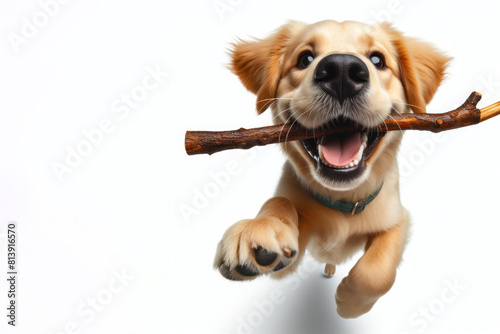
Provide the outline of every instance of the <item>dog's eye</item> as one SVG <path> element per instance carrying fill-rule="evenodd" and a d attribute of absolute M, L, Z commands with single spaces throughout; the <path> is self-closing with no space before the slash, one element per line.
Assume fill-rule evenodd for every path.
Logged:
<path fill-rule="evenodd" d="M 303 69 L 307 68 L 313 61 L 314 60 L 314 56 L 311 51 L 305 51 L 299 56 L 298 60 L 297 67 Z"/>
<path fill-rule="evenodd" d="M 369 57 L 370 60 L 374 65 L 377 69 L 384 69 L 385 67 L 385 63 L 384 56 L 378 52 L 373 52 Z"/>

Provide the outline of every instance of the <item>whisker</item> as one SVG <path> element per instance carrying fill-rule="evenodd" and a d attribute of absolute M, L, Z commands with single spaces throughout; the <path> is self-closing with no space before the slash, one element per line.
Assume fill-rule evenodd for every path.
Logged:
<path fill-rule="evenodd" d="M 264 99 L 257 101 L 260 102 L 275 100 L 293 100 L 293 98 L 279 97 L 275 97 L 273 98 Z"/>
<path fill-rule="evenodd" d="M 273 123 L 274 122 L 276 118 L 283 114 L 284 113 L 292 109 L 291 105 L 290 107 L 289 107 L 278 113 L 272 118 Z"/>
<path fill-rule="evenodd" d="M 293 112 L 292 112 L 285 122 L 281 128 L 279 135 L 279 142 L 281 142 L 281 136 L 284 129 L 289 120 L 293 117 Z M 291 130 L 291 126 L 295 123 L 295 120 L 290 127 Z M 285 146 L 286 144 L 286 137 L 285 139 Z"/>
<path fill-rule="evenodd" d="M 417 109 L 422 109 L 422 108 L 416 105 L 410 104 L 405 102 L 392 100 L 390 101 L 394 104 L 399 104 L 410 107 L 413 107 Z M 400 114 L 400 112 L 396 110 L 397 113 Z"/>
<path fill-rule="evenodd" d="M 393 116 L 389 115 L 390 118 L 395 121 L 398 126 L 400 130 L 400 131 L 404 131 L 403 130 L 396 119 Z M 403 120 L 408 124 L 410 125 L 410 128 L 412 128 L 408 120 L 406 120 L 403 119 L 399 121 L 403 121 Z M 402 115 L 393 107 L 392 106 L 391 110 L 395 110 L 397 114 Z M 387 129 L 387 124 L 386 127 Z"/>
<path fill-rule="evenodd" d="M 263 109 L 270 107 L 272 107 L 279 101 L 275 101 L 271 102 L 271 104 L 265 104 L 257 111 L 258 113 L 259 114 L 263 112 Z M 260 100 L 256 102 L 259 103 L 262 101 L 266 101 L 264 100 Z M 267 98 L 266 100 L 268 100 Z"/>
<path fill-rule="evenodd" d="M 263 108 L 267 105 L 268 107 L 272 107 L 281 100 L 291 100 L 294 98 L 280 97 L 273 97 L 275 98 L 270 98 L 258 100 L 257 103 L 268 102 L 266 101 L 271 101 L 273 102 L 269 105 L 266 104 L 258 110 L 259 115 L 261 113 Z"/>
<path fill-rule="evenodd" d="M 296 122 L 299 124 L 298 121 L 301 117 L 305 116 L 307 113 L 312 111 L 312 107 L 308 107 L 308 109 L 303 113 L 297 117 L 294 116 L 295 120 L 290 127 L 286 135 L 285 140 L 285 150 L 288 140 L 288 136 L 293 126 Z"/>
<path fill-rule="evenodd" d="M 288 141 L 288 136 L 293 126 L 298 120 L 298 119 L 297 117 L 290 127 L 286 135 L 284 143 L 285 143 L 285 148 L 286 150 L 286 146 Z M 299 117 L 300 119 L 300 116 Z"/>
<path fill-rule="evenodd" d="M 284 143 L 285 143 L 285 149 L 288 142 L 288 138 L 289 134 L 292 129 L 293 125 L 297 122 L 299 124 L 300 124 L 298 121 L 300 118 L 305 116 L 313 111 L 313 105 L 310 105 L 302 114 L 297 117 L 292 113 L 291 117 L 292 116 L 294 116 L 295 120 L 290 127 L 286 135 Z"/>

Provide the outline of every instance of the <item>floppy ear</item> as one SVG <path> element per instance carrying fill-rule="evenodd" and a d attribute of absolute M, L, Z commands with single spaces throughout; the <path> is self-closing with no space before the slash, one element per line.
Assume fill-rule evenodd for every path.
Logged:
<path fill-rule="evenodd" d="M 238 76 L 243 84 L 248 90 L 257 95 L 257 100 L 256 107 L 259 114 L 263 112 L 271 105 L 276 94 L 279 81 L 281 77 L 281 70 L 284 59 L 283 58 L 287 41 L 291 38 L 302 24 L 297 22 L 292 21 L 280 28 L 274 33 L 266 39 L 258 39 L 250 41 L 241 41 L 234 43 L 231 52 L 232 61 L 231 66 L 232 71 Z"/>
<path fill-rule="evenodd" d="M 399 58 L 401 80 L 406 93 L 408 103 L 411 109 L 416 113 L 426 113 L 426 106 L 431 100 L 444 77 L 446 68 L 451 58 L 442 53 L 430 44 L 415 38 L 407 37 L 403 36 L 400 32 L 393 28 L 389 24 L 385 24 L 384 27 L 390 36 Z"/>

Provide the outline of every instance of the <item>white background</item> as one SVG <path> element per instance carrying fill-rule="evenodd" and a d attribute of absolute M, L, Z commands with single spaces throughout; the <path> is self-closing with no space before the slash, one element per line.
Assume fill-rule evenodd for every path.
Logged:
<path fill-rule="evenodd" d="M 428 109 L 431 113 L 447 111 L 460 105 L 473 89 L 484 93 L 480 108 L 500 99 L 500 76 L 497 14 L 500 7 L 489 1 L 459 2 L 415 1 L 260 1 L 255 0 L 139 1 L 69 1 L 16 48 L 9 39 L 42 11 L 37 0 L 0 2 L 0 116 L 0 311 L 0 333 L 220 333 L 313 333 L 496 333 L 498 327 L 500 289 L 498 283 L 500 180 L 497 175 L 500 119 L 437 136 L 429 133 L 407 133 L 399 158 L 402 169 L 402 202 L 412 212 L 413 232 L 393 289 L 377 303 L 371 312 L 355 320 L 343 320 L 336 315 L 335 288 L 355 262 L 340 267 L 332 280 L 322 277 L 322 266 L 310 262 L 298 277 L 279 282 L 264 278 L 244 283 L 227 281 L 211 268 L 216 245 L 226 228 L 237 220 L 253 217 L 263 202 L 273 194 L 284 158 L 275 146 L 245 152 L 228 151 L 211 156 L 186 156 L 182 143 L 185 130 L 222 130 L 271 124 L 269 112 L 256 117 L 253 97 L 224 66 L 228 61 L 226 49 L 235 37 L 263 37 L 289 19 L 311 22 L 326 19 L 372 22 L 388 19 L 405 33 L 430 41 L 454 58 L 448 77 Z M 6 231 L 9 220 L 18 223 L 18 327 L 7 326 Z M 103 120 L 112 121 L 112 128 L 72 170 L 58 177 L 53 164 L 64 164 L 68 154 L 86 141 L 84 133 L 97 129 Z M 116 113 L 122 95 L 140 91 L 148 69 L 167 73 L 128 114 Z M 193 206 L 197 192 L 210 188 L 215 191 L 197 212 L 183 216 L 180 209 Z M 228 163 L 239 167 L 226 184 L 213 189 L 213 175 L 226 170 Z M 218 3 L 229 4 L 230 9 L 220 15 L 213 6 Z M 450 283 L 460 286 L 454 292 L 448 288 Z M 124 282 L 115 280 L 118 274 L 126 277 Z M 88 303 L 97 300 L 94 312 Z"/>

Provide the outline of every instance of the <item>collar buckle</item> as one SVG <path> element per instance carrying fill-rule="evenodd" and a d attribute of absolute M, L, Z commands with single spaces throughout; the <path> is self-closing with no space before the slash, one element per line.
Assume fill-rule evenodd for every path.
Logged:
<path fill-rule="evenodd" d="M 353 208 L 351 212 L 351 216 L 353 216 L 357 213 L 356 211 L 358 207 L 362 202 L 358 201 L 353 205 Z"/>

